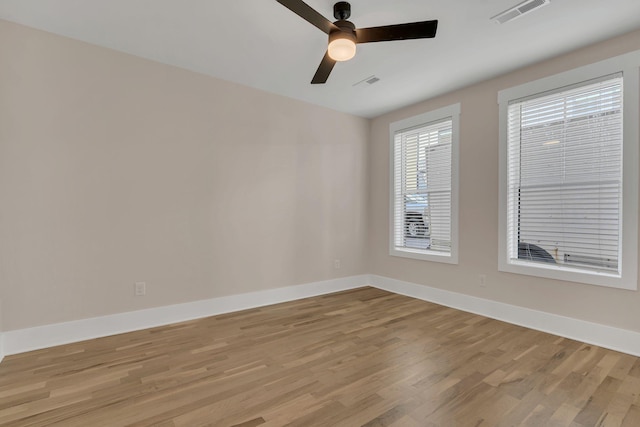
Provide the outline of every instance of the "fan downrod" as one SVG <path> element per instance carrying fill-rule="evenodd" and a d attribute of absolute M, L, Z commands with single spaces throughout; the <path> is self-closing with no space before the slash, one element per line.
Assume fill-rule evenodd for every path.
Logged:
<path fill-rule="evenodd" d="M 342 1 L 334 4 L 334 15 L 335 19 L 340 20 L 346 20 L 350 17 L 351 13 L 351 7 L 349 3 L 344 1 Z"/>

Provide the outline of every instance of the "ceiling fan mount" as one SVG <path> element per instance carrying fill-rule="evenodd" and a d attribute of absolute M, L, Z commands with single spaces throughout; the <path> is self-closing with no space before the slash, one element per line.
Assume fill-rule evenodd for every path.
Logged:
<path fill-rule="evenodd" d="M 342 1 L 334 4 L 333 10 L 334 18 L 338 20 L 346 20 L 350 18 L 351 12 L 351 5 L 347 2 Z"/>
<path fill-rule="evenodd" d="M 356 44 L 400 40 L 432 38 L 436 35 L 438 21 L 434 20 L 367 28 L 356 28 L 354 24 L 348 20 L 351 15 L 351 6 L 348 2 L 342 1 L 335 3 L 333 9 L 334 18 L 338 20 L 332 23 L 323 16 L 301 0 L 276 0 L 302 18 L 327 34 L 329 38 L 328 43 L 328 48 L 311 82 L 313 84 L 322 84 L 326 82 L 336 62 L 350 60 L 356 53 Z"/>

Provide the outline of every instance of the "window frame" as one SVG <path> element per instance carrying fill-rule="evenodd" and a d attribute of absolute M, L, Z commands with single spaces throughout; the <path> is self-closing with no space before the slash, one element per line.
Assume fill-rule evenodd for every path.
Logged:
<path fill-rule="evenodd" d="M 499 233 L 498 266 L 499 271 L 622 289 L 637 290 L 638 218 L 639 134 L 638 119 L 640 115 L 640 51 L 636 51 L 500 91 L 498 95 L 499 113 Z M 510 102 L 528 97 L 541 96 L 550 91 L 560 91 L 570 87 L 616 73 L 623 73 L 623 91 L 622 198 L 621 220 L 622 224 L 620 237 L 621 253 L 621 274 L 598 271 L 592 271 L 550 264 L 535 264 L 509 259 L 508 246 L 508 110 Z"/>
<path fill-rule="evenodd" d="M 451 105 L 405 119 L 391 123 L 389 127 L 390 142 L 389 147 L 390 158 L 389 195 L 389 255 L 394 256 L 421 260 L 454 264 L 458 264 L 458 203 L 459 181 L 459 125 L 461 109 L 460 103 Z M 451 234 L 451 248 L 449 253 L 417 249 L 400 249 L 395 247 L 395 180 L 395 133 L 421 126 L 426 126 L 449 119 L 451 120 L 452 137 L 451 142 L 451 214 L 450 218 Z"/>

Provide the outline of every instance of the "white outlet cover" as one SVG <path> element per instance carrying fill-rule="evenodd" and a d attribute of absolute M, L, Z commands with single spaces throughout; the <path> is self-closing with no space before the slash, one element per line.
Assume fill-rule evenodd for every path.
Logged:
<path fill-rule="evenodd" d="M 135 284 L 134 291 L 136 296 L 142 296 L 146 294 L 146 282 L 136 282 Z"/>

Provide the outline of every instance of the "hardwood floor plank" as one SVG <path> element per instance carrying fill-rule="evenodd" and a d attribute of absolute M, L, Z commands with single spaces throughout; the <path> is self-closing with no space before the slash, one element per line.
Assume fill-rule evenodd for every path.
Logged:
<path fill-rule="evenodd" d="M 623 420 L 622 425 L 624 427 L 632 427 L 640 425 L 640 406 L 632 405 Z"/>
<path fill-rule="evenodd" d="M 635 357 L 372 288 L 363 288 L 114 336 L 6 357 L 0 367 L 0 426 L 158 426 L 162 427 L 197 426 L 270 427 L 295 426 L 392 426 L 396 427 L 465 426 L 640 426 L 640 359 Z"/>

